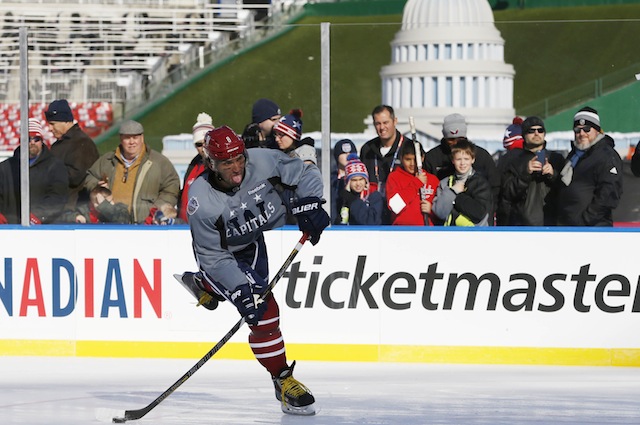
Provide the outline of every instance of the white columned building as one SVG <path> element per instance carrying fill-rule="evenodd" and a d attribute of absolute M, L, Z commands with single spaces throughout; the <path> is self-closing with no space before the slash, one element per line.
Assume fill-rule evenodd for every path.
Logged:
<path fill-rule="evenodd" d="M 515 113 L 513 106 L 513 94 L 514 68 L 504 62 L 504 41 L 494 24 L 493 13 L 487 0 L 408 0 L 404 8 L 402 26 L 392 42 L 391 64 L 383 67 L 380 73 L 382 81 L 382 103 L 393 106 L 399 121 L 398 130 L 407 133 L 409 116 L 413 116 L 418 130 L 440 140 L 443 117 L 455 112 L 465 116 L 468 124 L 468 138 L 473 141 L 501 141 L 506 127 L 511 123 Z M 372 122 L 369 116 L 365 122 L 371 126 Z"/>

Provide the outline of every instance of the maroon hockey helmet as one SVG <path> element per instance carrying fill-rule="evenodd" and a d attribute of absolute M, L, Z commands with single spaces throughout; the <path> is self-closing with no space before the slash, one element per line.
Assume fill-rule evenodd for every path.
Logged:
<path fill-rule="evenodd" d="M 245 146 L 243 141 L 229 126 L 221 126 L 209 131 L 205 136 L 204 142 L 205 152 L 208 157 L 212 160 L 220 161 L 224 161 L 245 153 Z"/>

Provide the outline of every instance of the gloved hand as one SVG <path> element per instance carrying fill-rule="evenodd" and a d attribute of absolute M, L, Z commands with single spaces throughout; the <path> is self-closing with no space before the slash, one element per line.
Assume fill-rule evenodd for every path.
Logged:
<path fill-rule="evenodd" d="M 30 224 L 33 225 L 38 225 L 42 224 L 40 219 L 32 213 L 30 215 Z"/>
<path fill-rule="evenodd" d="M 343 188 L 340 193 L 340 196 L 344 202 L 345 206 L 349 207 L 350 208 L 352 203 L 359 198 L 358 194 L 356 194 L 350 191 Z"/>
<path fill-rule="evenodd" d="M 163 210 L 157 209 L 154 214 L 153 219 L 154 224 L 163 225 L 173 225 L 176 219 L 172 218 L 166 217 L 162 211 Z"/>
<path fill-rule="evenodd" d="M 249 325 L 257 325 L 260 319 L 265 313 L 267 308 L 267 304 L 261 300 L 259 300 L 259 295 L 253 293 L 249 281 L 235 288 L 231 294 L 230 299 L 236 307 L 241 315 Z"/>
<path fill-rule="evenodd" d="M 299 200 L 295 203 L 292 209 L 293 215 L 297 218 L 299 229 L 304 233 L 309 234 L 312 245 L 316 245 L 318 242 L 323 231 L 330 223 L 330 217 L 322 207 L 322 199 L 315 197 L 307 197 Z"/>

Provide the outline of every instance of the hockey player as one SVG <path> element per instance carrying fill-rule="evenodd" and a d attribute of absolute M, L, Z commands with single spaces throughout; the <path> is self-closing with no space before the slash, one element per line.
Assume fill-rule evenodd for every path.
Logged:
<path fill-rule="evenodd" d="M 274 384 L 276 398 L 281 402 L 282 412 L 301 415 L 313 415 L 315 399 L 308 389 L 292 376 L 295 363 L 287 365 L 284 341 L 279 326 L 279 306 L 270 293 L 263 302 L 257 300 L 268 287 L 268 261 L 263 231 L 283 226 L 288 209 L 296 216 L 300 230 L 307 233 L 312 244 L 318 244 L 321 233 L 331 220 L 322 207 L 322 179 L 317 167 L 306 164 L 298 158 L 292 158 L 278 150 L 256 148 L 247 150 L 241 138 L 230 127 L 222 126 L 209 131 L 205 137 L 205 153 L 208 170 L 195 180 L 190 188 L 187 209 L 195 257 L 200 270 L 196 273 L 185 273 L 182 278 L 184 286 L 208 309 L 215 309 L 220 301 L 226 300 L 232 302 L 250 327 L 249 344 L 256 358 L 270 373 Z M 289 205 L 290 196 L 280 196 L 284 187 L 285 192 L 294 193 L 293 205 Z"/>

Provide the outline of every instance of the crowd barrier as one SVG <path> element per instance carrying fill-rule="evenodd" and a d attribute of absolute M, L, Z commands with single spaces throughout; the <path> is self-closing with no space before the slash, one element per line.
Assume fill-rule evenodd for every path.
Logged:
<path fill-rule="evenodd" d="M 638 229 L 501 228 L 487 229 L 352 227 L 327 229 L 318 245 L 306 244 L 274 290 L 281 309 L 281 325 L 290 359 L 353 361 L 640 366 L 640 268 L 625 252 L 638 239 Z M 232 305 L 223 302 L 215 312 L 204 309 L 173 279 L 172 274 L 195 269 L 189 230 L 186 226 L 83 226 L 4 227 L 0 232 L 0 355 L 192 358 L 202 357 L 240 318 Z M 266 233 L 271 273 L 275 274 L 300 237 L 299 230 L 288 227 Z M 253 357 L 246 342 L 248 330 L 245 326 L 215 357 L 245 360 Z"/>

